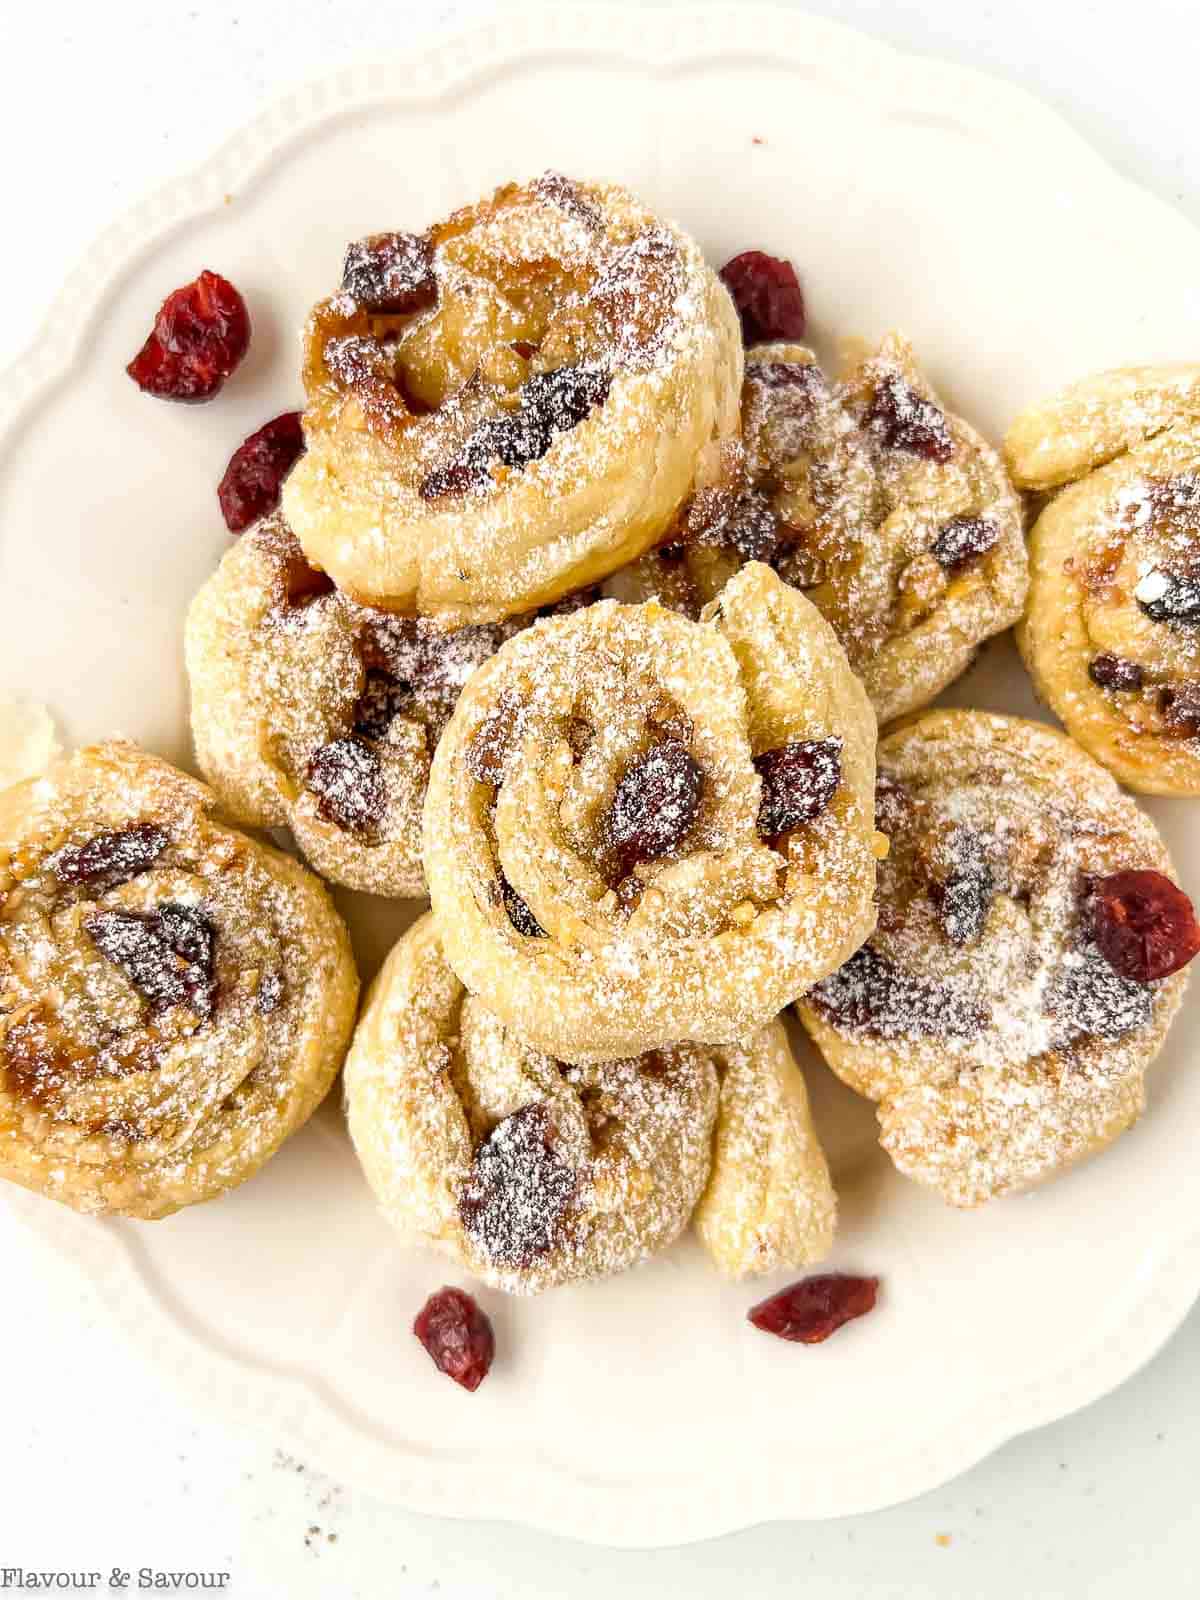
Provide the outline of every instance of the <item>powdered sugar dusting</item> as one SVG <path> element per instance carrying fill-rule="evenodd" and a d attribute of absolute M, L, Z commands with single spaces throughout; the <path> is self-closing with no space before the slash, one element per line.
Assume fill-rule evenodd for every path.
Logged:
<path fill-rule="evenodd" d="M 304 546 L 345 588 L 398 609 L 469 620 L 510 614 L 605 575 L 636 535 L 644 549 L 668 523 L 714 440 L 735 434 L 740 348 L 733 308 L 693 242 L 618 188 L 576 184 L 555 175 L 530 186 L 511 185 L 430 229 L 437 302 L 407 317 L 380 317 L 341 293 L 316 307 L 306 334 L 307 454 L 285 486 L 284 508 Z"/>
<path fill-rule="evenodd" d="M 345 1069 L 351 1130 L 369 1178 L 392 1220 L 403 1229 L 438 1244 L 489 1283 L 515 1293 L 532 1293 L 563 1282 L 612 1274 L 667 1246 L 682 1232 L 708 1177 L 717 1100 L 717 1067 L 710 1053 L 691 1045 L 589 1067 L 568 1067 L 529 1047 L 480 1002 L 465 995 L 443 959 L 430 917 L 412 928 L 388 960 Z"/>
<path fill-rule="evenodd" d="M 1016 419 L 1006 446 L 1021 476 L 1067 484 L 1043 509 L 1031 533 L 1034 579 L 1021 645 L 1041 693 L 1080 741 L 1128 785 L 1147 792 L 1192 794 L 1200 790 L 1200 368 L 1127 369 L 1098 375 Z"/>
<path fill-rule="evenodd" d="M 322 890 L 290 862 L 211 820 L 204 788 L 131 746 L 109 745 L 83 751 L 58 766 L 8 815 L 0 858 L 0 1045 L 6 1130 L 0 1142 L 0 1167 L 5 1175 L 81 1209 L 157 1217 L 241 1182 L 314 1110 L 336 1073 L 352 1021 L 357 987 L 347 939 Z M 275 994 L 270 1008 L 257 1004 L 264 987 Z"/>
<path fill-rule="evenodd" d="M 922 704 L 962 670 L 969 646 L 1010 625 L 1020 613 L 1027 581 L 1020 506 L 997 455 L 968 425 L 945 411 L 903 339 L 891 335 L 876 353 L 855 363 L 838 384 L 826 379 L 810 350 L 798 345 L 762 345 L 748 352 L 742 406 L 747 475 L 740 494 L 712 503 L 699 526 L 680 530 L 681 549 L 641 572 L 639 582 L 671 603 L 680 583 L 670 568 L 682 562 L 694 592 L 708 600 L 745 560 L 766 560 L 790 583 L 804 591 L 830 621 L 883 721 Z"/>
<path fill-rule="evenodd" d="M 463 687 L 475 669 L 531 617 L 447 632 L 426 619 L 400 617 L 359 605 L 333 586 L 317 587 L 283 518 L 276 513 L 250 530 L 226 556 L 193 605 L 188 624 L 188 657 L 198 758 L 206 775 L 238 819 L 261 827 L 289 823 L 313 865 L 334 881 L 379 893 L 420 895 L 425 887 L 420 860 L 420 821 L 431 755 Z"/>
<path fill-rule="evenodd" d="M 879 873 L 880 924 L 867 946 L 807 997 L 804 1013 L 836 1068 L 880 1100 L 886 1142 L 904 1169 L 935 1183 L 956 1203 L 969 1203 L 1045 1175 L 1078 1154 L 1111 1112 L 1112 1132 L 1141 1095 L 1141 1073 L 1155 1052 L 1181 994 L 1174 981 L 1138 985 L 1115 973 L 1094 944 L 1087 912 L 1090 880 L 1129 866 L 1169 866 L 1154 829 L 1108 777 L 1059 734 L 1013 719 L 964 712 L 932 715 L 883 741 L 879 754 L 883 784 L 879 820 L 891 836 L 891 850 Z M 974 840 L 983 902 L 966 938 L 947 922 L 946 887 L 962 864 L 962 830 Z M 950 1104 L 963 1114 L 956 1134 L 933 1137 L 931 1116 L 951 1118 Z M 1079 1115 L 1085 1084 L 1094 1102 L 1091 1116 Z"/>
<path fill-rule="evenodd" d="M 534 627 L 512 640 L 471 681 L 438 751 L 426 814 L 426 853 L 435 905 L 455 968 L 502 1014 L 563 1060 L 591 1059 L 688 1036 L 720 1041 L 745 1035 L 860 936 L 873 875 L 868 798 L 873 724 L 861 691 L 817 614 L 763 567 L 748 567 L 726 591 L 711 620 L 693 624 L 658 607 L 620 607 L 609 601 Z M 763 786 L 753 758 L 797 736 L 842 741 L 842 779 L 828 808 L 771 845 L 758 832 Z M 518 893 L 546 937 L 525 939 L 503 912 L 501 880 Z"/>

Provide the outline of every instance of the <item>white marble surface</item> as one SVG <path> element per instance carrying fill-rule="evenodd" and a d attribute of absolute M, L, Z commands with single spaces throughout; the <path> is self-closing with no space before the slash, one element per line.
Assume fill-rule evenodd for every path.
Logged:
<path fill-rule="evenodd" d="M 1200 1313 L 1192 1317 L 1151 1367 L 1097 1406 L 1012 1444 L 946 1488 L 888 1512 L 821 1525 L 775 1525 L 686 1550 L 609 1553 L 498 1525 L 438 1522 L 404 1515 L 322 1475 L 320 1461 L 291 1459 L 283 1442 L 238 1435 L 188 1411 L 109 1334 L 102 1310 L 69 1270 L 38 1255 L 0 1208 L 0 1248 L 8 1270 L 0 1349 L 6 1375 L 0 1509 L 0 1589 L 5 1567 L 133 1571 L 143 1567 L 232 1573 L 224 1592 L 246 1597 L 521 1596 L 797 1595 L 817 1600 L 846 1597 L 1091 1597 L 1200 1595 L 1200 1521 L 1194 1490 L 1200 1457 Z M 481 3 L 415 5 L 401 0 L 111 0 L 10 9 L 4 20 L 5 92 L 0 104 L 8 224 L 0 268 L 0 362 L 27 344 L 63 273 L 102 225 L 143 191 L 201 158 L 267 96 L 335 64 L 406 44 L 426 29 L 504 8 Z M 1062 0 L 924 0 L 921 5 L 829 0 L 806 8 L 869 29 L 902 46 L 993 68 L 1054 102 L 1118 167 L 1200 220 L 1194 92 L 1195 9 L 1181 0 L 1144 0 L 1137 6 Z M 819 1449 L 797 1418 L 797 1450 Z"/>

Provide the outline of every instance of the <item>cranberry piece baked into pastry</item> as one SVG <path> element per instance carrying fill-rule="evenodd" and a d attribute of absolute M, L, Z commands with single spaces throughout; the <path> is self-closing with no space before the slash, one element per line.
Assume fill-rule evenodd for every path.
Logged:
<path fill-rule="evenodd" d="M 691 239 L 618 187 L 583 184 L 548 173 L 532 183 L 509 186 L 420 233 L 380 233 L 350 245 L 340 290 L 315 307 L 305 333 L 306 453 L 284 484 L 283 511 L 311 562 L 361 602 L 460 624 L 492 621 L 530 609 L 596 581 L 655 543 L 693 491 L 726 483 L 736 462 L 742 359 L 740 324 L 728 294 Z"/>
<path fill-rule="evenodd" d="M 229 828 L 214 815 L 215 798 L 205 786 L 129 743 L 85 747 L 37 777 L 0 792 L 0 1175 L 84 1211 L 153 1219 L 222 1193 L 249 1178 L 319 1105 L 339 1070 L 354 1021 L 358 984 L 347 935 L 322 885 L 292 859 Z"/>
<path fill-rule="evenodd" d="M 565 1062 L 609 1060 L 691 1039 L 719 1045 L 742 1040 L 857 948 L 873 926 L 875 861 L 872 809 L 875 727 L 871 708 L 828 624 L 800 593 L 758 562 L 743 568 L 698 622 L 653 603 L 627 607 L 608 600 L 534 625 L 507 642 L 469 682 L 435 754 L 425 812 L 424 853 L 433 904 L 448 960 L 470 991 L 536 1047 Z"/>
<path fill-rule="evenodd" d="M 427 915 L 396 945 L 371 991 L 348 1058 L 345 1079 L 350 1130 L 366 1175 L 389 1221 L 415 1242 L 434 1245 L 492 1286 L 522 1294 L 618 1271 L 670 1245 L 693 1217 L 716 1266 L 730 1278 L 808 1265 L 827 1253 L 837 1211 L 825 1160 L 813 1128 L 804 1083 L 778 1021 L 731 1049 L 681 1043 L 623 1059 L 572 1067 L 532 1047 L 459 983 L 445 959 L 434 920 Z"/>
<path fill-rule="evenodd" d="M 1154 825 L 1105 771 L 1067 737 L 1041 724 L 970 710 L 925 713 L 880 741 L 876 822 L 892 844 L 879 873 L 879 927 L 867 944 L 798 1003 L 798 1012 L 832 1067 L 851 1087 L 879 1102 L 881 1141 L 900 1170 L 964 1207 L 1043 1181 L 1115 1139 L 1144 1109 L 1144 1078 L 1183 996 L 1185 964 L 1200 950 L 1200 929 Z"/>
<path fill-rule="evenodd" d="M 1018 630 L 1018 644 L 1039 692 L 1078 741 L 1129 787 L 1148 794 L 1200 795 L 1200 366 L 1117 369 L 1085 380 L 1016 419 L 1005 446 L 1015 481 L 1029 489 L 1051 495 L 1030 533 L 1032 578 L 1028 614 Z"/>

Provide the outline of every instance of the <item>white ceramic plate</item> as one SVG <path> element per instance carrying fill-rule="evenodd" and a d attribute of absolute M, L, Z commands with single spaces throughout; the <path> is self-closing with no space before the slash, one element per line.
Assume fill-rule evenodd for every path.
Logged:
<path fill-rule="evenodd" d="M 913 59 L 792 12 L 579 10 L 564 6 L 515 17 L 419 56 L 346 71 L 275 106 L 197 171 L 138 209 L 99 240 L 4 390 L 0 510 L 5 686 L 49 701 L 73 741 L 124 731 L 179 762 L 190 755 L 180 641 L 185 604 L 227 545 L 213 493 L 231 448 L 266 418 L 299 401 L 297 329 L 309 303 L 335 280 L 345 240 L 380 227 L 420 225 L 506 179 L 550 167 L 624 180 L 698 235 L 715 263 L 748 246 L 795 257 L 810 295 L 816 343 L 903 326 L 952 404 L 995 436 L 1020 405 L 1093 368 L 1193 352 L 1200 301 L 1200 237 L 1175 214 L 1119 179 L 1051 113 L 1013 89 L 961 69 Z M 1200 1287 L 1200 1171 L 1191 1130 L 1200 1123 L 1198 990 L 1152 1075 L 1150 1114 L 1113 1151 L 1045 1191 L 964 1216 L 897 1176 L 874 1145 L 874 1116 L 807 1054 L 819 1125 L 830 1149 L 843 1207 L 834 1265 L 882 1275 L 880 1310 L 817 1350 L 761 1337 L 743 1319 L 758 1290 L 721 1285 L 692 1244 L 617 1280 L 516 1303 L 485 1293 L 502 1352 L 487 1385 L 471 1397 L 439 1377 L 407 1330 L 422 1297 L 449 1275 L 439 1260 L 404 1254 L 376 1217 L 334 1105 L 235 1195 L 153 1226 L 93 1222 L 14 1191 L 10 1198 L 46 1241 L 66 1249 L 107 1293 L 116 1318 L 209 1404 L 257 1419 L 337 1473 L 418 1510 L 515 1519 L 602 1542 L 652 1545 L 700 1538 L 768 1518 L 829 1516 L 881 1506 L 944 1481 L 1010 1436 L 1096 1398 L 1129 1375 L 1176 1327 Z M 122 373 L 164 293 L 205 266 L 227 273 L 249 298 L 256 331 L 249 360 L 216 403 L 196 410 L 143 398 Z M 952 696 L 959 703 L 1031 712 L 1026 682 L 1007 643 L 993 647 Z M 369 969 L 411 913 L 360 898 L 349 909 Z M 1185 884 L 1200 891 L 1196 812 L 1156 803 Z"/>

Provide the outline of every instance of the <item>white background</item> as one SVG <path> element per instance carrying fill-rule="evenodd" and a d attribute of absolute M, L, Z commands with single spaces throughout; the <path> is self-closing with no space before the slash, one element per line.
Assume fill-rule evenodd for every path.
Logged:
<path fill-rule="evenodd" d="M 499 1525 L 439 1522 L 403 1514 L 322 1475 L 320 1461 L 289 1457 L 285 1442 L 237 1435 L 190 1412 L 108 1334 L 101 1309 L 67 1269 L 40 1256 L 0 1208 L 0 1249 L 6 1288 L 0 1335 L 4 1396 L 0 1475 L 0 1567 L 231 1570 L 227 1593 L 241 1597 L 444 1596 L 689 1596 L 922 1597 L 1053 1597 L 1200 1596 L 1200 1313 L 1194 1315 L 1155 1363 L 1113 1396 L 1077 1416 L 1015 1442 L 947 1488 L 886 1513 L 825 1524 L 776 1525 L 684 1550 L 612 1554 Z M 426 31 L 504 8 L 484 3 L 422 4 L 407 0 L 235 0 L 63 0 L 4 8 L 4 93 L 0 101 L 6 248 L 0 259 L 0 363 L 29 343 L 62 277 L 102 226 L 149 188 L 200 160 L 272 95 L 341 63 L 409 46 Z M 901 46 L 988 67 L 1038 91 L 1067 115 L 1114 164 L 1200 221 L 1195 10 L 1183 0 L 1074 0 L 925 0 L 920 6 L 875 0 L 831 0 L 805 9 L 856 24 Z M 796 1418 L 797 1451 L 821 1451 Z"/>

